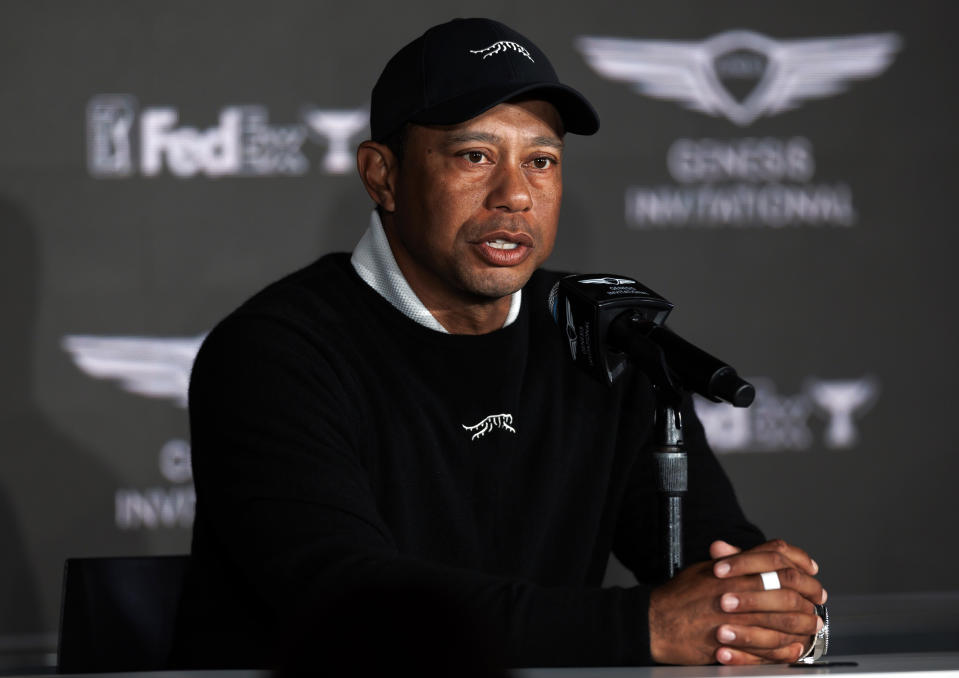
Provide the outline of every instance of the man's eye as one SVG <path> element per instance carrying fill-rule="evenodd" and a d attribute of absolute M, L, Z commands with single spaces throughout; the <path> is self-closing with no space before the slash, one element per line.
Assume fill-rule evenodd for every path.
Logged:
<path fill-rule="evenodd" d="M 485 154 L 479 151 L 470 151 L 465 154 L 465 156 L 470 163 L 477 164 L 481 162 L 485 159 Z"/>
<path fill-rule="evenodd" d="M 544 157 L 540 157 L 534 159 L 530 164 L 536 169 L 547 169 L 551 167 L 554 163 L 553 158 Z"/>

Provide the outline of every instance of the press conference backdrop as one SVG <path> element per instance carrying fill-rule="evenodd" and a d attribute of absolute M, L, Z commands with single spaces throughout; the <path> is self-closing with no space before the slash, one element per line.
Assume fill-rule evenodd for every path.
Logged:
<path fill-rule="evenodd" d="M 564 163 L 565 197 L 553 268 L 631 275 L 674 301 L 673 328 L 728 361 L 757 386 L 757 401 L 748 411 L 699 402 L 701 417 L 750 517 L 766 531 L 807 547 L 822 565 L 822 580 L 833 596 L 949 592 L 957 587 L 956 397 L 956 183 L 957 177 L 956 4 L 945 1 L 549 2 L 151 2 L 6 2 L 0 3 L 0 304 L 3 319 L 0 386 L 0 651 L 50 643 L 57 624 L 61 567 L 65 557 L 187 552 L 194 506 L 185 397 L 191 360 L 204 334 L 230 310 L 265 284 L 329 251 L 351 249 L 366 225 L 371 204 L 353 170 L 354 147 L 366 136 L 370 88 L 390 54 L 431 25 L 455 16 L 487 15 L 516 26 L 549 54 L 562 78 L 582 90 L 600 112 L 603 129 L 593 138 L 570 137 Z"/>

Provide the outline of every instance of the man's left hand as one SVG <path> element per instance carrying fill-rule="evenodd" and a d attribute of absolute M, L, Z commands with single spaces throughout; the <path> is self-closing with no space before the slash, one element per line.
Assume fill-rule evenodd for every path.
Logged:
<path fill-rule="evenodd" d="M 716 658 L 720 663 L 733 665 L 797 661 L 812 640 L 809 636 L 789 634 L 769 628 L 771 620 L 776 619 L 776 627 L 782 627 L 783 614 L 794 614 L 798 606 L 810 614 L 815 614 L 814 604 L 824 604 L 828 595 L 815 578 L 819 570 L 818 564 L 803 550 L 784 541 L 777 539 L 745 551 L 722 541 L 715 541 L 710 547 L 710 556 L 714 559 L 713 572 L 717 578 L 730 581 L 730 592 L 720 597 L 720 605 L 724 611 L 742 615 L 742 624 L 722 624 L 716 631 L 720 646 L 716 652 Z M 760 575 L 766 572 L 777 572 L 782 589 L 768 591 L 764 589 Z M 743 579 L 757 581 L 744 589 Z M 820 629 L 822 621 L 817 620 Z"/>

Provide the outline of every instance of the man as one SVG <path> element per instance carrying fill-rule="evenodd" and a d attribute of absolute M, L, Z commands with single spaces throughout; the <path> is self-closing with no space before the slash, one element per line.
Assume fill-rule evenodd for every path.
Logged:
<path fill-rule="evenodd" d="M 572 367 L 564 340 L 546 309 L 547 294 L 558 275 L 538 269 L 554 246 L 561 198 L 564 134 L 594 134 L 599 119 L 581 94 L 559 83 L 545 55 L 526 38 L 497 22 L 472 18 L 435 26 L 391 58 L 372 93 L 371 139 L 358 148 L 359 174 L 376 206 L 369 228 L 351 257 L 333 254 L 265 289 L 213 330 L 195 364 L 190 397 L 197 507 L 191 575 L 181 612 L 181 653 L 187 663 L 249 666 L 276 662 L 276 625 L 309 610 L 321 615 L 347 592 L 416 590 L 441 595 L 489 623 L 512 665 L 574 665 L 794 661 L 806 650 L 819 625 L 815 604 L 826 602 L 814 562 L 802 550 L 780 541 L 769 543 L 746 521 L 687 401 L 690 490 L 687 502 L 687 558 L 693 565 L 659 587 L 661 567 L 653 476 L 644 450 L 654 406 L 649 381 L 634 371 L 609 388 Z M 628 589 L 599 589 L 610 551 L 636 573 L 641 585 Z"/>

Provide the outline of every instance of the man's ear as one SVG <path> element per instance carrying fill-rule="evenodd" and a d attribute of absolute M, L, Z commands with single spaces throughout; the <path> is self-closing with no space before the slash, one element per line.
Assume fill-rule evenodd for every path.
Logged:
<path fill-rule="evenodd" d="M 397 167 L 396 157 L 387 146 L 368 140 L 361 143 L 357 151 L 357 167 L 362 181 L 370 197 L 386 212 L 393 212 L 395 208 L 395 186 Z"/>

